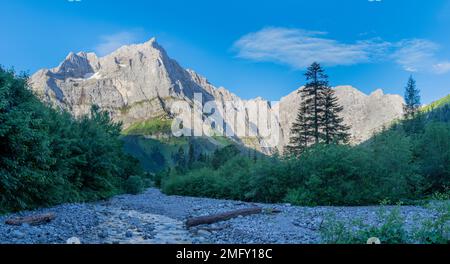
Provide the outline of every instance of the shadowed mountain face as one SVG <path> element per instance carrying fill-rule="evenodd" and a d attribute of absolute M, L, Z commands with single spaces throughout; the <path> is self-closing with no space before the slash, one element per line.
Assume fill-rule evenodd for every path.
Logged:
<path fill-rule="evenodd" d="M 43 100 L 68 110 L 77 116 L 89 113 L 90 106 L 95 104 L 110 112 L 115 120 L 123 122 L 125 129 L 137 123 L 161 117 L 173 118 L 172 108 L 175 102 L 184 102 L 195 109 L 196 99 L 200 95 L 204 107 L 206 102 L 213 101 L 217 109 L 203 114 L 190 116 L 191 128 L 198 124 L 202 124 L 213 115 L 220 120 L 208 124 L 215 132 L 225 128 L 229 132 L 227 136 L 247 146 L 269 154 L 276 149 L 282 150 L 288 141 L 291 124 L 295 118 L 301 99 L 297 91 L 292 93 L 273 106 L 268 102 L 260 98 L 252 100 L 243 100 L 224 88 L 217 88 L 196 72 L 182 68 L 176 61 L 168 57 L 167 52 L 153 39 L 145 43 L 121 47 L 109 55 L 99 58 L 93 53 L 71 53 L 57 68 L 40 70 L 31 77 L 30 82 L 31 87 Z M 373 133 L 401 116 L 403 111 L 403 99 L 397 95 L 384 95 L 382 91 L 378 90 L 368 96 L 349 86 L 336 87 L 336 94 L 344 108 L 343 115 L 346 123 L 351 126 L 352 142 L 359 143 L 369 138 Z M 268 119 L 253 116 L 257 112 L 260 116 L 264 112 L 268 113 Z M 256 106 L 260 109 L 256 112 L 251 106 Z M 272 131 L 267 133 L 267 129 Z"/>

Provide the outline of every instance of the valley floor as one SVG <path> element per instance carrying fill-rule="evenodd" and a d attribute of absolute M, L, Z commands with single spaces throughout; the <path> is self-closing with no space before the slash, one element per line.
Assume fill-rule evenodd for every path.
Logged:
<path fill-rule="evenodd" d="M 321 239 L 319 229 L 327 215 L 334 214 L 338 219 L 350 222 L 356 219 L 361 219 L 367 224 L 377 224 L 377 214 L 380 206 L 360 207 L 299 207 L 286 204 L 257 204 L 266 209 L 262 214 L 236 218 L 231 220 L 210 225 L 196 227 L 189 230 L 184 227 L 184 220 L 189 217 L 214 214 L 252 206 L 256 204 L 233 201 L 163 195 L 158 189 L 148 189 L 145 193 L 138 195 L 126 195 L 118 196 L 106 201 L 86 204 L 67 204 L 45 209 L 11 215 L 0 216 L 0 244 L 59 243 L 65 243 L 68 238 L 77 237 L 84 243 L 90 244 L 117 243 L 123 244 L 138 243 L 245 243 L 293 243 L 297 244 L 312 243 L 321 243 Z M 18 227 L 6 225 L 5 220 L 11 217 L 46 213 L 51 212 L 56 215 L 56 219 L 47 224 L 39 226 L 22 225 Z M 434 212 L 426 208 L 417 206 L 401 206 L 401 212 L 405 220 L 406 228 L 410 228 L 425 219 L 434 218 Z M 281 213 L 270 213 L 271 209 L 280 209 Z"/>

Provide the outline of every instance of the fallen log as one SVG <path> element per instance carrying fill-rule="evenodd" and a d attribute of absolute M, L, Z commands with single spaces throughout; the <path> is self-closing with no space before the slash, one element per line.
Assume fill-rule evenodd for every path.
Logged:
<path fill-rule="evenodd" d="M 237 210 L 223 213 L 214 215 L 204 216 L 192 218 L 186 220 L 186 227 L 191 227 L 200 225 L 205 224 L 210 224 L 214 223 L 228 220 L 237 217 L 242 216 L 246 216 L 256 214 L 258 214 L 262 212 L 262 208 L 260 207 L 254 207 L 252 208 L 241 209 Z"/>
<path fill-rule="evenodd" d="M 282 210 L 275 208 L 267 208 L 263 210 L 263 213 L 268 214 L 277 214 L 282 213 Z"/>
<path fill-rule="evenodd" d="M 48 223 L 54 219 L 55 219 L 55 215 L 52 213 L 47 213 L 49 214 L 45 214 L 30 216 L 22 217 L 7 219 L 4 223 L 8 225 L 20 226 L 24 224 L 34 225 L 32 226 Z"/>

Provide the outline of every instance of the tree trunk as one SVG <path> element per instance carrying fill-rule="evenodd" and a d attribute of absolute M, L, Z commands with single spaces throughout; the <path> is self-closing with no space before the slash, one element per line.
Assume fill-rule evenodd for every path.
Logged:
<path fill-rule="evenodd" d="M 46 214 L 31 216 L 16 218 L 12 218 L 5 221 L 5 224 L 10 225 L 19 226 L 23 224 L 36 225 L 38 225 L 48 223 L 54 219 L 55 215 L 53 213 L 50 213 Z"/>
<path fill-rule="evenodd" d="M 258 214 L 262 212 L 262 208 L 260 207 L 252 207 L 254 208 L 249 208 L 232 211 L 215 215 L 197 217 L 188 219 L 186 222 L 186 226 L 189 228 L 190 227 L 196 226 L 204 224 L 210 224 L 214 223 L 231 219 L 240 216 L 245 216 L 254 214 Z"/>

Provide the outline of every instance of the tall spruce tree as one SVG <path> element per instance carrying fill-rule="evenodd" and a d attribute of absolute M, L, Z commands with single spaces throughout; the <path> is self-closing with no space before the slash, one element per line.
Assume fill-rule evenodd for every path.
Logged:
<path fill-rule="evenodd" d="M 415 117 L 419 110 L 421 105 L 420 91 L 416 86 L 416 82 L 411 75 L 410 77 L 405 88 L 405 98 L 404 115 L 405 119 L 410 119 Z"/>
<path fill-rule="evenodd" d="M 311 126 L 308 125 L 306 115 L 307 117 L 307 107 L 305 103 L 302 103 L 300 107 L 295 121 L 292 126 L 291 131 L 291 136 L 289 144 L 286 148 L 288 154 L 298 156 L 307 148 L 309 143 L 311 143 L 311 136 L 313 135 L 312 131 Z"/>
<path fill-rule="evenodd" d="M 309 66 L 305 75 L 307 82 L 304 88 L 299 91 L 301 95 L 305 105 L 305 119 L 305 123 L 307 127 L 313 129 L 313 136 L 315 144 L 318 144 L 321 137 L 322 137 L 320 129 L 324 111 L 324 93 L 329 87 L 328 81 L 328 77 L 322 68 L 319 63 L 315 62 L 310 66 Z"/>
<path fill-rule="evenodd" d="M 343 107 L 339 105 L 338 100 L 333 89 L 329 88 L 323 93 L 325 94 L 324 103 L 324 113 L 322 122 L 323 126 L 323 137 L 324 143 L 328 144 L 335 143 L 348 143 L 350 136 L 349 132 L 350 127 L 344 124 L 344 120 L 340 115 L 343 109 Z"/>
<path fill-rule="evenodd" d="M 338 103 L 337 99 L 333 90 L 328 86 L 328 77 L 325 73 L 320 64 L 314 62 L 307 70 L 305 74 L 308 83 L 298 92 L 301 94 L 302 100 L 297 117 L 292 127 L 290 142 L 286 149 L 288 154 L 298 156 L 307 148 L 313 144 L 323 143 L 327 144 L 336 143 L 347 143 L 350 135 L 348 133 L 349 127 L 343 123 L 343 119 L 339 115 L 343 109 Z"/>

